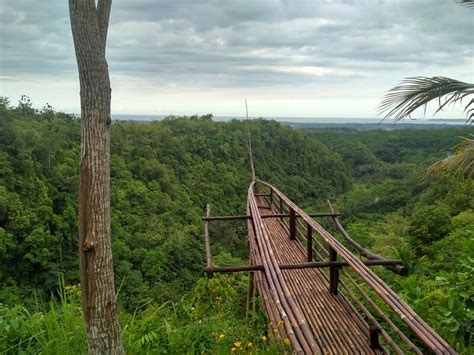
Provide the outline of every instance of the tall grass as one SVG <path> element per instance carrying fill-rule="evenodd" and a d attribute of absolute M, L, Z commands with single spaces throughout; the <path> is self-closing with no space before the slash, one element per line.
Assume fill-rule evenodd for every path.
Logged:
<path fill-rule="evenodd" d="M 264 315 L 260 311 L 246 316 L 244 305 L 246 277 L 217 276 L 211 279 L 204 278 L 197 283 L 196 288 L 177 303 L 167 302 L 160 305 L 148 302 L 137 308 L 133 314 L 121 310 L 119 315 L 122 328 L 122 336 L 126 352 L 132 354 L 194 354 L 209 353 L 213 354 L 250 353 L 269 354 L 290 352 L 290 348 L 281 341 L 271 340 L 271 334 L 266 334 L 269 328 Z M 20 305 L 10 307 L 0 304 L 0 354 L 10 354 L 40 353 L 47 354 L 87 354 L 86 338 L 80 304 L 80 286 L 65 286 L 61 279 L 58 295 L 45 304 L 37 301 L 36 310 L 30 311 Z"/>
<path fill-rule="evenodd" d="M 47 304 L 37 303 L 37 309 L 32 313 L 20 304 L 10 308 L 0 304 L 0 352 L 8 354 L 29 353 L 58 354 L 65 354 L 73 351 L 77 354 L 87 353 L 85 338 L 85 332 L 82 319 L 82 313 L 79 302 L 79 288 L 75 286 L 65 287 L 61 278 L 57 297 L 53 297 Z"/>

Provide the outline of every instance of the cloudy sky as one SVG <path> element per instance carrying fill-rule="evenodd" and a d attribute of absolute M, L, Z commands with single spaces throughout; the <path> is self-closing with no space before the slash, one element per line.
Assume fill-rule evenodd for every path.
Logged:
<path fill-rule="evenodd" d="M 446 76 L 465 81 L 474 82 L 474 10 L 459 5 L 453 0 L 209 0 L 113 0 L 107 48 L 107 55 L 112 83 L 113 113 L 153 114 L 205 114 L 241 116 L 245 114 L 244 97 L 248 98 L 250 112 L 252 116 L 335 117 L 375 117 L 378 104 L 385 91 L 407 76 Z M 8 96 L 14 104 L 22 94 L 27 94 L 39 108 L 46 102 L 65 112 L 79 112 L 79 86 L 66 0 L 0 0 L 0 95 Z M 442 113 L 442 117 L 462 116 L 462 109 Z"/>

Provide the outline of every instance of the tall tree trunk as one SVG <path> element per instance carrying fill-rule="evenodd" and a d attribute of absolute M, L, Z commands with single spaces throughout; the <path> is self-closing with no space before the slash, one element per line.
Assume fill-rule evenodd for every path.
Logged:
<path fill-rule="evenodd" d="M 107 33 L 111 4 L 111 0 L 98 0 L 97 7 L 95 0 L 69 0 L 70 19 L 79 74 L 81 107 L 81 148 L 79 206 L 79 246 L 82 301 L 89 353 L 94 354 L 120 354 L 124 353 L 120 335 L 120 327 L 118 321 L 112 260 L 110 208 L 110 129 L 111 91 L 108 67 L 105 56 Z"/>

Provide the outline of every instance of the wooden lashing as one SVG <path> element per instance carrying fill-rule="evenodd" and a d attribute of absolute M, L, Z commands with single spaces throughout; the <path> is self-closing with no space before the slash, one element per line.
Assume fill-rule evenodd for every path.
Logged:
<path fill-rule="evenodd" d="M 338 295 L 339 274 L 339 267 L 337 266 L 332 266 L 329 268 L 330 272 L 330 277 L 329 275 L 330 283 L 330 293 L 333 295 Z M 337 253 L 331 246 L 329 249 L 329 261 L 337 261 Z"/>

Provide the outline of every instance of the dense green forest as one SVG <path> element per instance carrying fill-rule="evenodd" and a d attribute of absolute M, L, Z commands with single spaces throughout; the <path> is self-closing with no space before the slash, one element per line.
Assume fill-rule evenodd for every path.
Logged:
<path fill-rule="evenodd" d="M 283 351 L 286 345 L 268 340 L 266 318 L 259 312 L 245 317 L 246 274 L 205 279 L 201 272 L 204 262 L 201 219 L 206 202 L 210 204 L 213 214 L 242 214 L 245 210 L 246 192 L 250 178 L 246 141 L 247 128 L 251 133 L 258 177 L 270 182 L 309 211 L 326 211 L 325 200 L 331 198 L 342 213 L 346 229 L 360 242 L 374 251 L 384 255 L 403 259 L 410 271 L 407 277 L 396 276 L 383 269 L 375 269 L 417 312 L 459 351 L 467 353 L 473 350 L 474 294 L 474 183 L 472 179 L 425 176 L 426 167 L 447 155 L 460 138 L 474 132 L 473 128 L 375 130 L 361 131 L 350 129 L 296 130 L 269 120 L 214 122 L 210 116 L 168 117 L 162 121 L 149 123 L 113 122 L 111 171 L 113 256 L 124 343 L 129 352 L 186 353 L 244 351 L 270 352 Z M 43 352 L 47 353 L 86 352 L 86 344 L 79 304 L 79 271 L 77 251 L 77 204 L 80 121 L 73 116 L 56 112 L 49 105 L 37 111 L 25 96 L 15 107 L 4 97 L 0 102 L 0 353 Z M 229 264 L 245 261 L 248 254 L 245 223 L 236 221 L 211 224 L 212 251 L 216 263 Z"/>

